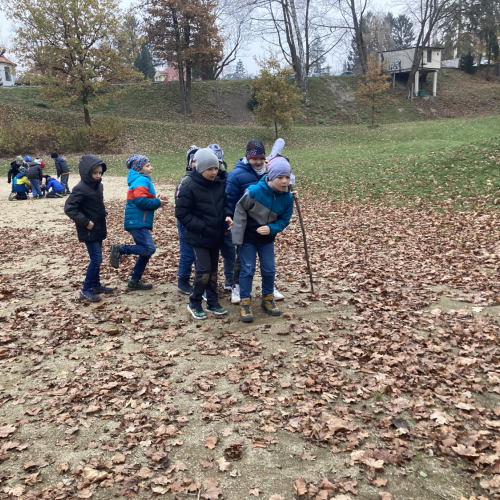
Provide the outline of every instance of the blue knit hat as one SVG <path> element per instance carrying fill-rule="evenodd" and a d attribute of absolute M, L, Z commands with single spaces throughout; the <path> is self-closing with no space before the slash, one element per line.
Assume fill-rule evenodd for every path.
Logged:
<path fill-rule="evenodd" d="M 134 154 L 129 157 L 125 162 L 128 169 L 130 169 L 139 172 L 150 160 L 146 157 L 142 155 Z"/>
<path fill-rule="evenodd" d="M 26 162 L 30 162 L 32 161 L 31 157 L 27 155 L 26 157 L 25 155 L 24 161 Z"/>
<path fill-rule="evenodd" d="M 260 140 L 251 140 L 253 141 L 249 141 L 246 147 L 246 157 L 247 159 L 256 158 L 260 158 L 264 159 L 265 157 L 265 148 L 263 144 Z"/>
<path fill-rule="evenodd" d="M 217 157 L 219 161 L 219 162 L 223 162 L 224 154 L 224 153 L 221 147 L 217 144 L 211 144 L 207 147 L 210 149 L 214 152 Z"/>

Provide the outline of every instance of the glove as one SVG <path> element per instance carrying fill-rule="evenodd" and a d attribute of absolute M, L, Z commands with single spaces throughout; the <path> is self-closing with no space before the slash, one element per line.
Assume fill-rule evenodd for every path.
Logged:
<path fill-rule="evenodd" d="M 8 184 L 12 183 L 11 182 L 11 180 L 8 180 Z"/>

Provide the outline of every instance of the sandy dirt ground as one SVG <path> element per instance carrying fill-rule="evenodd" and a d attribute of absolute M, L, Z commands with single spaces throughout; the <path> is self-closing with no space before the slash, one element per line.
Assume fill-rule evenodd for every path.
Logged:
<path fill-rule="evenodd" d="M 104 178 L 104 193 L 110 213 L 101 279 L 116 291 L 92 306 L 77 300 L 87 261 L 85 250 L 76 240 L 74 226 L 63 214 L 64 199 L 8 202 L 9 186 L 0 185 L 1 270 L 0 275 L 0 498 L 77 498 L 193 498 L 237 500 L 250 498 L 299 499 L 427 500 L 468 498 L 478 487 L 462 463 L 444 461 L 420 434 L 392 425 L 390 418 L 400 416 L 414 428 L 426 412 L 410 408 L 411 394 L 399 396 L 384 385 L 356 385 L 364 375 L 378 371 L 359 345 L 348 355 L 344 346 L 363 317 L 357 305 L 358 289 L 331 276 L 334 271 L 326 269 L 316 278 L 317 297 L 310 296 L 299 245 L 281 245 L 277 284 L 285 295 L 280 319 L 271 319 L 255 306 L 256 322 L 248 326 L 237 322 L 238 308 L 229 304 L 229 294 L 221 292 L 222 302 L 229 310 L 229 316 L 195 323 L 186 312 L 187 299 L 176 291 L 177 239 L 172 206 L 157 216 L 154 234 L 158 248 L 144 277 L 155 285 L 151 292 L 126 293 L 125 286 L 134 261 L 125 259 L 117 272 L 107 264 L 110 243 L 128 241 L 122 229 L 126 178 Z M 430 318 L 456 310 L 471 321 L 477 307 L 463 289 L 429 286 L 426 295 L 431 298 L 420 308 Z M 484 391 L 474 404 L 491 410 L 498 405 L 498 394 Z M 415 343 L 433 347 L 432 331 L 423 326 L 415 329 Z M 482 315 L 498 315 L 498 306 L 486 301 L 480 309 Z M 387 445 L 397 459 L 376 458 Z M 157 191 L 172 196 L 173 186 L 159 185 Z M 325 418 L 335 430 L 323 431 Z M 295 219 L 292 235 L 299 235 Z M 378 378 L 386 381 L 389 371 Z M 329 439 L 317 437 L 325 431 Z"/>

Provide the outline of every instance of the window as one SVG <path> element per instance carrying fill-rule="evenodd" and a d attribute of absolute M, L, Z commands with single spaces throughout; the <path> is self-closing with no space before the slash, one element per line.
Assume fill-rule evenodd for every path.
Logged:
<path fill-rule="evenodd" d="M 9 67 L 5 67 L 5 77 L 6 81 L 11 81 L 11 76 L 10 69 Z"/>
<path fill-rule="evenodd" d="M 428 50 L 427 53 L 427 62 L 430 63 L 432 62 L 432 50 Z"/>

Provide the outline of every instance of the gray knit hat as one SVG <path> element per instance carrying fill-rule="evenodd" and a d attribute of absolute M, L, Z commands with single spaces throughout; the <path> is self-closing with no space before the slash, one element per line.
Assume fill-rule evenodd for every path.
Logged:
<path fill-rule="evenodd" d="M 207 148 L 203 148 L 198 150 L 193 158 L 196 163 L 195 169 L 200 173 L 201 173 L 209 168 L 214 167 L 219 167 L 219 161 L 215 153 L 211 149 Z"/>

